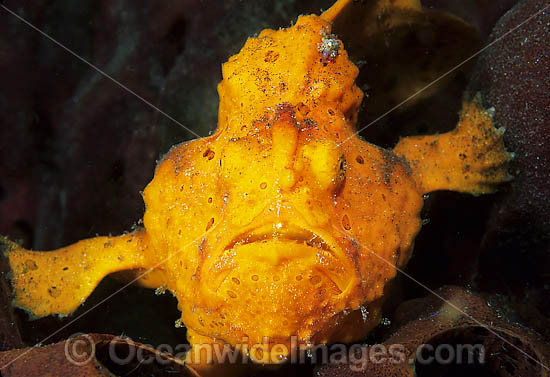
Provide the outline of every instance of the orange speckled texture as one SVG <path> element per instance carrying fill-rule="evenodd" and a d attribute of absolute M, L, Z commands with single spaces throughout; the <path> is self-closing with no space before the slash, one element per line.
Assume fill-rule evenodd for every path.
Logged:
<path fill-rule="evenodd" d="M 98 237 L 49 253 L 26 251 L 6 241 L 17 305 L 39 316 L 57 313 L 66 316 L 84 300 L 102 277 L 114 271 L 154 269 L 140 281 L 146 286 L 167 288 L 177 297 L 190 342 L 199 341 L 258 344 L 269 336 L 269 344 L 280 343 L 290 345 L 290 336 L 296 336 L 299 344 L 308 345 L 329 342 L 353 342 L 361 339 L 379 322 L 385 287 L 410 258 L 414 239 L 421 225 L 422 194 L 437 189 L 450 189 L 478 194 L 490 191 L 487 187 L 506 180 L 506 163 L 509 157 L 488 115 L 477 102 L 466 102 L 462 120 L 454 132 L 438 136 L 402 139 L 394 153 L 364 142 L 355 135 L 356 118 L 363 93 L 353 84 L 359 70 L 350 62 L 343 46 L 330 32 L 330 24 L 318 16 L 303 16 L 290 28 L 277 31 L 267 30 L 248 40 L 241 52 L 223 66 L 223 80 L 220 84 L 219 130 L 211 136 L 175 146 L 161 161 L 143 195 L 146 206 L 143 230 L 118 237 Z M 283 360 L 288 355 L 268 349 L 252 357 L 268 363 Z M 477 173 L 474 185 L 457 172 L 467 168 Z M 489 166 L 494 174 L 478 173 Z"/>

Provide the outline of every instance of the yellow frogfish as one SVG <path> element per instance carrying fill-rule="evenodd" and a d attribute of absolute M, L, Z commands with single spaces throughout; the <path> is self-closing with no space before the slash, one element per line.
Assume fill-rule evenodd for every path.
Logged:
<path fill-rule="evenodd" d="M 450 132 L 435 135 L 404 138 L 390 151 L 361 140 L 354 130 L 363 94 L 354 82 L 359 70 L 350 60 L 342 42 L 331 33 L 331 11 L 320 16 L 302 16 L 288 29 L 262 31 L 256 38 L 250 38 L 240 52 L 223 65 L 223 79 L 218 88 L 220 100 L 218 129 L 210 136 L 176 145 L 164 156 L 143 194 L 146 208 L 141 229 L 120 236 L 91 238 L 51 252 L 29 251 L 3 238 L 2 243 L 11 267 L 14 304 L 36 317 L 51 315 L 68 316 L 79 307 L 106 275 L 128 269 L 144 286 L 169 290 L 177 299 L 190 343 L 265 344 L 261 350 L 249 356 L 269 364 L 286 359 L 294 347 L 361 340 L 380 320 L 386 287 L 411 257 L 414 240 L 421 227 L 422 195 L 438 190 L 451 190 L 474 194 L 492 193 L 498 184 L 508 180 L 507 164 L 511 157 L 503 145 L 501 130 L 494 127 L 490 113 L 482 108 L 478 96 L 464 102 L 458 125 Z"/>

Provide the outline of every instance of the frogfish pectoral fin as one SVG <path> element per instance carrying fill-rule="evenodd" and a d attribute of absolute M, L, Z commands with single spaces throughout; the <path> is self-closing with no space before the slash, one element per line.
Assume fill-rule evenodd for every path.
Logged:
<path fill-rule="evenodd" d="M 473 194 L 477 195 L 494 192 L 499 184 L 511 180 L 511 176 L 508 172 L 508 163 L 513 158 L 513 154 L 506 151 L 502 137 L 504 129 L 494 127 L 491 111 L 483 109 L 479 93 L 471 100 L 465 100 L 458 124 L 455 129 L 449 132 L 437 135 L 405 137 L 394 147 L 394 154 L 406 158 L 422 194 L 438 190 L 449 190 Z"/>
<path fill-rule="evenodd" d="M 38 318 L 52 314 L 56 314 L 62 317 L 70 314 L 80 306 L 105 276 L 117 271 L 140 268 L 146 268 L 146 251 L 149 246 L 148 238 L 144 230 L 115 237 L 99 237 L 83 240 L 69 246 L 48 252 L 27 250 L 0 236 L 0 249 L 8 257 L 11 270 L 11 278 L 14 294 L 14 305 L 28 311 L 32 318 Z"/>

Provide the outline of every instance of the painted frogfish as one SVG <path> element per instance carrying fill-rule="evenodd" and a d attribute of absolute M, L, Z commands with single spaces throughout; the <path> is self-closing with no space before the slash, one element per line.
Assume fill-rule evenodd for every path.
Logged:
<path fill-rule="evenodd" d="M 247 41 L 242 50 L 223 65 L 223 80 L 219 85 L 219 119 L 217 131 L 210 136 L 176 145 L 163 158 L 142 195 L 146 206 L 142 228 L 122 236 L 90 238 L 51 252 L 29 251 L 3 238 L 3 246 L 11 267 L 14 304 L 36 317 L 51 315 L 67 316 L 77 309 L 106 275 L 129 269 L 143 286 L 169 290 L 176 298 L 190 344 L 212 342 L 262 344 L 269 340 L 261 353 L 249 356 L 269 363 L 286 359 L 293 336 L 296 346 L 310 347 L 315 344 L 360 341 L 379 321 L 388 284 L 410 259 L 414 240 L 421 227 L 423 195 L 440 189 L 476 194 L 491 193 L 500 182 L 508 181 L 507 164 L 511 157 L 501 141 L 503 130 L 494 128 L 490 112 L 483 109 L 478 96 L 464 101 L 458 125 L 452 131 L 436 135 L 403 138 L 389 151 L 359 139 L 355 128 L 363 93 L 355 83 L 359 70 L 350 60 L 342 41 L 331 33 L 332 20 L 349 1 L 340 1 L 322 15 L 300 16 L 293 26 L 276 31 L 267 29 Z M 287 344 L 286 351 L 274 350 L 273 344 Z"/>

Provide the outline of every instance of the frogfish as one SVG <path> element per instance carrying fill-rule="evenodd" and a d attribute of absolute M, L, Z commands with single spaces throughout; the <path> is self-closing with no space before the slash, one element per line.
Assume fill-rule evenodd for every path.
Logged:
<path fill-rule="evenodd" d="M 249 38 L 241 51 L 222 66 L 223 79 L 218 87 L 220 101 L 218 127 L 213 135 L 176 145 L 158 162 L 153 179 L 144 190 L 145 211 L 141 228 L 122 235 L 90 238 L 50 252 L 27 250 L 3 237 L 0 243 L 10 265 L 14 305 L 27 311 L 34 319 L 50 315 L 67 316 L 76 310 L 107 274 L 128 270 L 142 286 L 169 291 L 176 297 L 190 344 L 264 344 L 249 356 L 269 364 L 285 360 L 294 347 L 311 347 L 317 344 L 360 341 L 380 320 L 389 284 L 411 257 L 414 241 L 423 223 L 420 216 L 424 195 L 437 190 L 450 190 L 477 195 L 493 192 L 500 183 L 510 180 L 507 165 L 512 156 L 502 142 L 503 129 L 494 127 L 491 111 L 485 110 L 478 95 L 465 96 L 458 123 L 452 131 L 435 135 L 403 137 L 391 151 L 369 143 L 356 136 L 356 123 L 364 92 L 354 83 L 360 69 L 349 59 L 345 46 L 331 30 L 335 17 L 353 1 L 339 1 L 322 15 L 300 16 L 293 26 L 284 29 L 262 31 L 256 38 Z M 380 8 L 392 2 L 378 1 Z"/>

